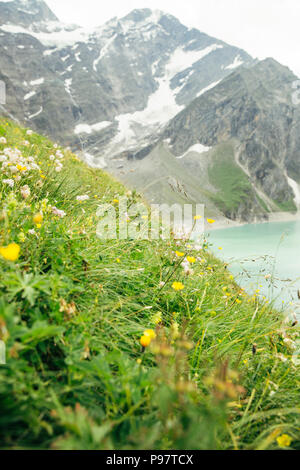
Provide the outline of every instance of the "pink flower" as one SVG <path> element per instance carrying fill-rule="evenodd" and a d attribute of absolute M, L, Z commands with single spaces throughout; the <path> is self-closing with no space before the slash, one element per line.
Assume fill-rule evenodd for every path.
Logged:
<path fill-rule="evenodd" d="M 30 197 L 31 191 L 28 185 L 26 185 L 22 187 L 20 191 L 21 193 L 21 195 L 23 199 L 28 199 L 26 198 Z"/>
<path fill-rule="evenodd" d="M 66 212 L 65 212 L 62 210 L 60 210 L 54 206 L 53 208 L 52 206 L 52 211 L 53 215 L 54 215 L 60 218 L 64 218 L 66 216 Z"/>

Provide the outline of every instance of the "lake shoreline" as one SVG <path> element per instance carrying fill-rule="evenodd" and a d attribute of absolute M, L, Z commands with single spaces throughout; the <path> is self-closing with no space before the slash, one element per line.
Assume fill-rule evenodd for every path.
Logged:
<path fill-rule="evenodd" d="M 300 288 L 300 274 L 299 270 L 300 258 L 299 236 L 300 232 L 300 217 L 286 214 L 282 218 L 277 213 L 268 223 L 244 224 L 237 226 L 230 226 L 231 230 L 227 230 L 228 226 L 218 230 L 213 230 L 206 234 L 213 254 L 223 261 L 227 263 L 238 284 L 251 294 L 258 292 L 266 298 L 275 302 L 276 307 L 280 309 L 285 304 L 286 308 L 291 308 L 300 316 L 300 305 L 298 297 L 298 292 Z"/>
<path fill-rule="evenodd" d="M 284 212 L 278 212 L 269 214 L 269 220 L 262 220 L 249 222 L 233 221 L 229 219 L 216 220 L 215 223 L 210 225 L 209 231 L 222 230 L 228 228 L 239 227 L 247 225 L 256 225 L 272 223 L 288 222 L 295 221 L 300 221 L 300 211 L 295 214 Z"/>

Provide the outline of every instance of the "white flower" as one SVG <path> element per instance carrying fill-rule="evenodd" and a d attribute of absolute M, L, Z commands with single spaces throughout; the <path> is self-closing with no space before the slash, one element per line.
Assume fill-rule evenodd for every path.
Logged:
<path fill-rule="evenodd" d="M 65 212 L 62 210 L 57 209 L 55 206 L 53 207 L 52 208 L 52 213 L 56 216 L 61 217 L 59 218 L 64 218 L 66 216 L 66 212 Z"/>
<path fill-rule="evenodd" d="M 31 235 L 36 235 L 36 233 L 34 229 L 31 229 L 27 232 Z"/>
<path fill-rule="evenodd" d="M 187 269 L 184 269 L 186 275 L 189 276 L 194 274 L 194 270 L 190 268 L 185 268 Z"/>
<path fill-rule="evenodd" d="M 40 166 L 35 163 L 33 163 L 30 165 L 30 169 L 36 170 L 40 171 Z"/>
<path fill-rule="evenodd" d="M 276 357 L 283 362 L 286 362 L 288 360 L 287 357 L 286 357 L 281 353 L 277 354 L 274 356 Z"/>
<path fill-rule="evenodd" d="M 54 155 L 50 155 L 49 158 L 51 161 L 54 161 L 56 157 Z"/>
<path fill-rule="evenodd" d="M 88 200 L 91 198 L 87 195 L 83 195 L 81 196 L 77 196 L 76 200 L 80 202 Z"/>
<path fill-rule="evenodd" d="M 196 251 L 201 251 L 203 248 L 203 246 L 201 245 L 195 245 L 194 248 Z"/>
<path fill-rule="evenodd" d="M 292 340 L 289 338 L 285 338 L 283 341 L 287 347 L 293 350 L 296 350 L 297 348 L 296 343 Z"/>
<path fill-rule="evenodd" d="M 20 191 L 21 193 L 21 197 L 22 195 L 23 199 L 27 199 L 30 196 L 31 192 L 31 191 L 28 185 L 26 185 L 22 187 Z"/>
<path fill-rule="evenodd" d="M 29 136 L 33 135 L 33 131 L 31 130 L 27 130 L 26 134 Z"/>
<path fill-rule="evenodd" d="M 0 163 L 5 162 L 7 161 L 7 157 L 4 155 L 0 155 Z"/>
<path fill-rule="evenodd" d="M 61 172 L 63 167 L 62 163 L 58 160 L 56 160 L 55 163 L 56 166 L 55 171 L 59 173 L 60 172 Z"/>
<path fill-rule="evenodd" d="M 184 271 L 187 276 L 195 274 L 194 273 L 193 268 L 192 270 L 189 263 L 186 259 L 185 259 L 181 265 L 184 270 Z"/>
<path fill-rule="evenodd" d="M 12 188 L 14 187 L 14 180 L 10 179 L 7 179 L 3 180 L 3 183 L 6 184 Z"/>
<path fill-rule="evenodd" d="M 26 140 L 22 142 L 22 145 L 24 146 L 28 146 L 31 144 Z"/>
<path fill-rule="evenodd" d="M 9 169 L 11 173 L 16 174 L 18 172 L 18 168 L 15 166 L 10 166 Z"/>
<path fill-rule="evenodd" d="M 6 144 L 7 142 L 7 141 L 5 137 L 0 137 L 0 143 L 2 144 Z"/>

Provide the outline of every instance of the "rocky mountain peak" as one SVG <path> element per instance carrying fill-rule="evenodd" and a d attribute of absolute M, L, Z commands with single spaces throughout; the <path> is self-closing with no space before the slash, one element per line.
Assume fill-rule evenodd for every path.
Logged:
<path fill-rule="evenodd" d="M 31 27 L 33 23 L 45 22 L 54 21 L 58 21 L 58 19 L 43 0 L 0 0 L 0 9 L 1 15 L 0 20 L 0 24 L 9 24 L 18 25 L 27 28 Z"/>
<path fill-rule="evenodd" d="M 159 22 L 160 21 L 162 17 L 166 15 L 167 14 L 160 10 L 154 10 L 147 8 L 143 8 L 145 9 L 136 9 L 132 10 L 129 14 L 124 17 L 123 20 L 128 21 L 133 21 L 137 24 L 146 20 L 155 22 Z"/>

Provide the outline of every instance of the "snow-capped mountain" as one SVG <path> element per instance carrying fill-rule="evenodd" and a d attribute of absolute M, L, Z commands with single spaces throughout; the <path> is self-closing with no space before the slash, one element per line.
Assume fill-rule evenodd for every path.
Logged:
<path fill-rule="evenodd" d="M 203 202 L 210 213 L 219 217 L 248 220 L 266 219 L 272 211 L 296 211 L 300 203 L 300 144 L 298 134 L 300 111 L 291 101 L 295 76 L 286 68 L 271 60 L 258 62 L 243 51 L 194 29 L 187 28 L 171 15 L 149 9 L 135 10 L 123 18 L 115 18 L 92 30 L 61 23 L 42 0 L 0 0 L 0 79 L 6 83 L 7 103 L 0 106 L 1 112 L 71 147 L 91 165 L 106 168 L 120 179 L 144 193 L 151 202 Z"/>
<path fill-rule="evenodd" d="M 253 61 L 248 54 L 219 40 L 210 37 L 197 30 L 185 27 L 174 17 L 159 11 L 145 10 L 135 10 L 124 18 L 116 18 L 91 31 L 76 26 L 61 24 L 43 0 L 0 1 L 0 78 L 7 84 L 7 100 L 6 111 L 28 125 L 55 138 L 79 151 L 83 149 L 86 160 L 98 166 L 109 166 L 112 157 L 143 148 L 161 131 L 164 125 L 194 99 L 213 87 L 240 65 L 250 65 Z"/>

